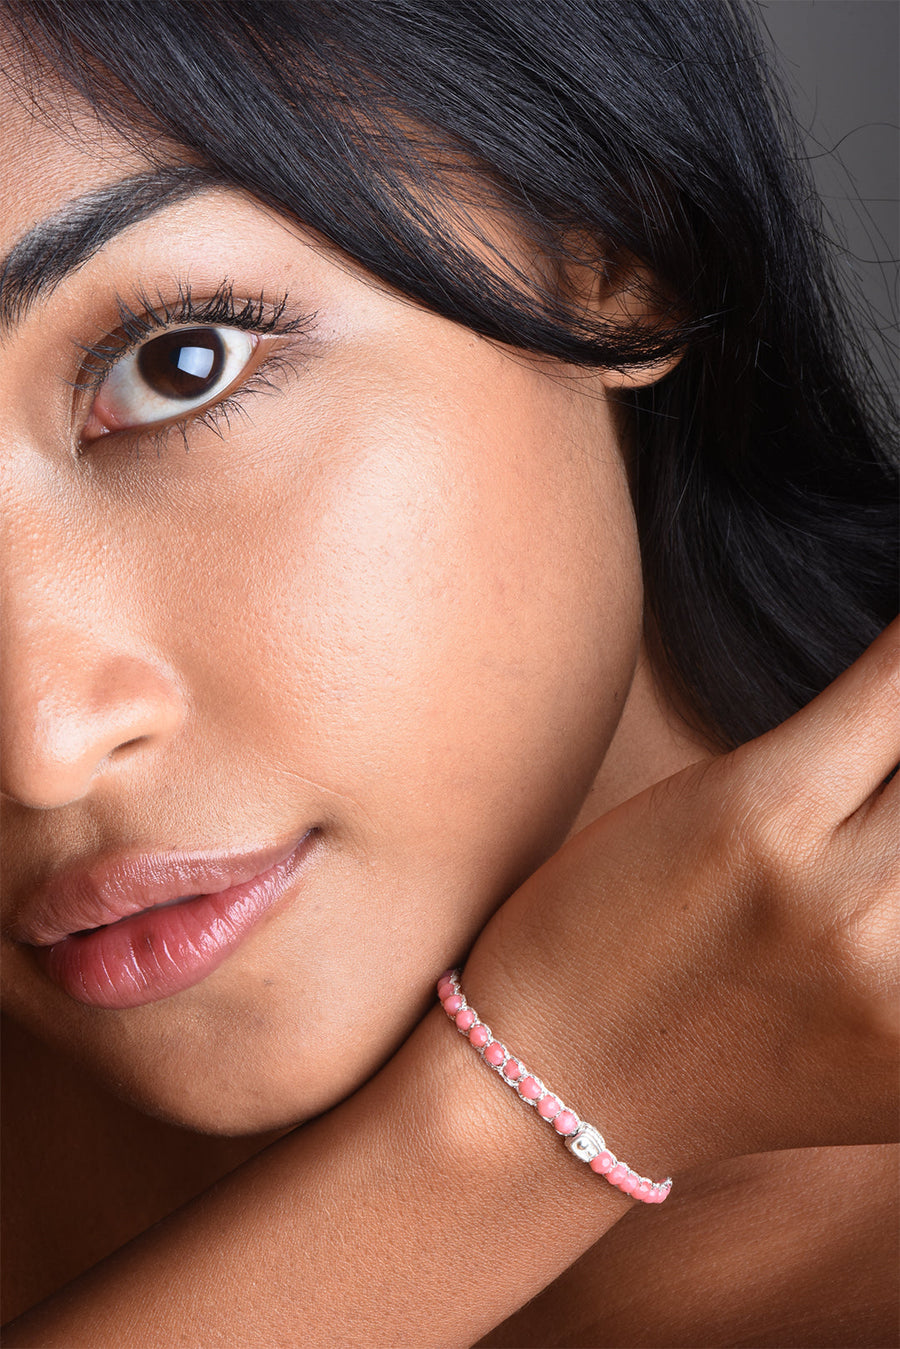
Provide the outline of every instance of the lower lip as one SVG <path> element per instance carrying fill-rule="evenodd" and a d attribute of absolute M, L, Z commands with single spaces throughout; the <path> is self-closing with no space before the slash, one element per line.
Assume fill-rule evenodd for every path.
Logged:
<path fill-rule="evenodd" d="M 313 832 L 306 835 L 287 859 L 248 882 L 214 894 L 201 895 L 174 906 L 145 910 L 118 922 L 83 933 L 77 933 L 37 952 L 37 957 L 49 977 L 77 1001 L 109 1009 L 125 1009 L 154 1002 L 196 985 L 217 969 L 292 886 L 313 842 Z"/>

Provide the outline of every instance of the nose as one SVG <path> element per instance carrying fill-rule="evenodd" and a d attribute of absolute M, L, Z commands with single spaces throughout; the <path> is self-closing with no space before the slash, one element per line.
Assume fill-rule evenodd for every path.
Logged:
<path fill-rule="evenodd" d="M 21 548 L 4 543 L 2 630 L 2 662 L 0 666 L 0 789 L 4 795 L 31 809 L 44 810 L 69 805 L 85 797 L 102 780 L 131 764 L 145 764 L 149 753 L 165 744 L 185 720 L 185 698 L 176 675 L 134 628 L 135 603 L 128 594 L 113 595 L 113 584 L 103 582 L 103 568 L 78 563 L 66 547 L 46 548 L 36 544 L 34 531 L 27 531 Z M 119 572 L 119 588 L 128 582 Z"/>
<path fill-rule="evenodd" d="M 151 661 L 138 655 L 109 650 L 85 654 L 71 632 L 55 632 L 51 641 L 30 639 L 23 650 L 7 639 L 2 674 L 2 723 L 0 727 L 0 787 L 4 795 L 32 809 L 48 809 L 72 804 L 87 795 L 98 778 L 121 765 L 128 757 L 158 746 L 168 739 L 183 721 L 182 699 L 173 679 Z"/>

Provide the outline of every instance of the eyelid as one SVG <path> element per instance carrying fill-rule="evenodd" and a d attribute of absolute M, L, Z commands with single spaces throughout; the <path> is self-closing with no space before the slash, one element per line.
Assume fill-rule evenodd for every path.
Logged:
<path fill-rule="evenodd" d="M 160 290 L 154 302 L 143 289 L 138 293 L 136 305 L 117 294 L 115 300 L 120 321 L 118 326 L 93 345 L 75 344 L 82 355 L 81 369 L 73 387 L 80 392 L 98 388 L 113 365 L 155 334 L 182 326 L 238 328 L 261 335 L 309 335 L 317 314 L 292 312 L 287 292 L 270 301 L 262 291 L 256 296 L 235 295 L 235 282 L 227 279 L 206 296 L 197 296 L 190 284 L 178 283 L 175 298 L 169 299 Z"/>

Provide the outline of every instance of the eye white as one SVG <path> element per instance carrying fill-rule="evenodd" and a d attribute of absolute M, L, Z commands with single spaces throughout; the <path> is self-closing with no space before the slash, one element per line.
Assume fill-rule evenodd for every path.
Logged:
<path fill-rule="evenodd" d="M 107 376 L 98 392 L 95 406 L 101 419 L 114 428 L 147 424 L 168 419 L 213 402 L 235 382 L 252 357 L 259 340 L 256 335 L 240 329 L 197 326 L 170 330 L 151 337 L 120 359 Z"/>

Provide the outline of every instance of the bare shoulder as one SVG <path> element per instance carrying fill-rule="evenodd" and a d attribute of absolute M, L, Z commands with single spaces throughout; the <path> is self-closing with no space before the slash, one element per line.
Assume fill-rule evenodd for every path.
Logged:
<path fill-rule="evenodd" d="M 684 1179 L 663 1209 L 638 1206 L 548 1290 L 478 1343 L 482 1349 L 628 1349 L 634 1345 L 665 1349 L 724 1349 L 725 1345 L 759 1349 L 887 1349 L 896 1345 L 900 1291 L 900 1179 L 896 1146 L 871 1146 L 776 1153 L 737 1159 Z"/>

